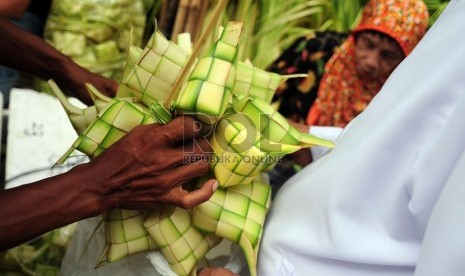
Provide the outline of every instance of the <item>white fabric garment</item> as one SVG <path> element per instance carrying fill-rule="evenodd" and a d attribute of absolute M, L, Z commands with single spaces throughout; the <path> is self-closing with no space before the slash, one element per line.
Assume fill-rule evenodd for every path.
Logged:
<path fill-rule="evenodd" d="M 315 275 L 320 276 L 335 275 L 348 276 L 465 275 L 465 33 L 465 0 L 452 0 L 439 19 L 412 53 L 394 72 L 379 93 L 364 112 L 356 118 L 337 141 L 335 149 L 293 177 L 281 188 L 274 201 L 267 219 L 258 262 L 258 276 L 288 275 L 299 276 Z"/>
<path fill-rule="evenodd" d="M 343 131 L 343 128 L 338 127 L 326 126 L 311 126 L 309 129 L 309 133 L 319 137 L 322 138 L 335 142 L 339 136 L 340 136 Z M 313 160 L 316 160 L 320 158 L 329 152 L 331 149 L 327 147 L 321 146 L 312 146 L 314 147 L 310 147 L 310 149 L 312 156 Z"/>

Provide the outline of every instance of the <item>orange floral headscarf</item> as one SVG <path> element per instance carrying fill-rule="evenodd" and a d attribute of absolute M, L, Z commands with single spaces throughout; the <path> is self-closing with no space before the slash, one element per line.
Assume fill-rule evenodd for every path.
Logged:
<path fill-rule="evenodd" d="M 406 56 L 410 53 L 425 33 L 428 25 L 429 16 L 427 8 L 422 0 L 370 0 L 364 8 L 361 21 L 346 41 L 336 51 L 325 67 L 325 73 L 319 87 L 317 98 L 307 117 L 307 124 L 312 125 L 335 126 L 343 127 L 364 110 L 373 97 L 378 93 L 386 79 L 363 81 L 358 78 L 355 60 L 355 43 L 354 34 L 361 31 L 374 30 L 382 33 L 397 41 Z"/>

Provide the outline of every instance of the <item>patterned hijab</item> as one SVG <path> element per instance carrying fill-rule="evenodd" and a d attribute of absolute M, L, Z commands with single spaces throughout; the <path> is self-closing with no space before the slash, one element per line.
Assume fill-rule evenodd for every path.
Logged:
<path fill-rule="evenodd" d="M 346 41 L 336 51 L 325 67 L 325 74 L 320 84 L 317 98 L 307 117 L 307 124 L 312 125 L 337 126 L 343 127 L 362 111 L 381 88 L 387 78 L 367 81 L 358 78 L 355 57 L 355 43 L 354 34 L 367 30 L 374 30 L 382 33 L 394 39 L 400 46 L 406 56 L 410 53 L 425 33 L 428 25 L 429 16 L 426 5 L 420 0 L 370 0 L 364 8 L 361 21 Z"/>

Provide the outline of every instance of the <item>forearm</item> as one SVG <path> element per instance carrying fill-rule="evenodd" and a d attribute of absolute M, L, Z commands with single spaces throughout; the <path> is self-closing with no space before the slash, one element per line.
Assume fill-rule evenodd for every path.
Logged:
<path fill-rule="evenodd" d="M 176 205 L 183 208 L 191 208 L 209 199 L 218 185 L 213 179 L 207 181 L 198 189 L 188 192 L 183 189 L 183 184 L 205 175 L 209 169 L 208 163 L 202 161 L 185 164 L 184 159 L 186 152 L 177 145 L 186 139 L 192 139 L 200 135 L 200 129 L 193 118 L 180 116 L 166 125 L 151 124 L 137 127 L 91 161 L 77 166 L 63 174 L 20 187 L 6 190 L 0 192 L 0 201 L 3 205 L 0 209 L 0 251 L 25 242 L 46 232 L 73 222 L 101 214 L 115 208 L 139 210 L 153 210 L 163 204 Z M 208 156 L 211 150 L 207 141 L 202 139 L 196 142 L 188 141 L 196 146 L 190 156 Z"/>
<path fill-rule="evenodd" d="M 60 80 L 64 78 L 69 70 L 72 60 L 68 57 L 58 51 L 39 37 L 23 30 L 15 25 L 5 18 L 0 18 L 0 40 L 3 41 L 0 45 L 0 64 L 35 75 L 46 80 L 52 78 Z"/>
<path fill-rule="evenodd" d="M 25 12 L 27 9 L 31 1 L 29 0 L 3 0 L 5 1 L 0 1 L 0 16 L 3 16 L 14 19 L 20 18 Z"/>
<path fill-rule="evenodd" d="M 42 180 L 34 183 L 3 191 L 0 194 L 0 201 L 3 205 L 0 209 L 0 224 L 2 229 L 0 232 L 0 251 L 28 241 L 49 231 L 76 221 L 97 215 L 104 211 L 105 207 L 101 200 L 100 196 L 93 187 L 98 186 L 88 181 L 85 169 L 86 164 L 77 167 L 65 174 Z"/>

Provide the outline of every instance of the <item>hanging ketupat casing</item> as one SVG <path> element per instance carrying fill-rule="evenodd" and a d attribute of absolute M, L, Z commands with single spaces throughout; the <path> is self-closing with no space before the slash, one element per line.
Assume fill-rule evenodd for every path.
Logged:
<path fill-rule="evenodd" d="M 64 94 L 58 86 L 53 80 L 49 80 L 48 82 L 51 88 L 51 90 L 56 96 L 60 102 L 64 109 L 73 127 L 78 134 L 83 133 L 88 126 L 97 118 L 98 111 L 97 108 L 103 105 L 106 105 L 107 102 L 97 101 L 98 102 L 94 105 L 83 108 L 76 107 L 75 105 L 71 104 Z M 92 86 L 88 86 L 88 88 Z"/>
<path fill-rule="evenodd" d="M 251 120 L 258 131 L 263 135 L 263 139 L 260 148 L 268 151 L 277 149 L 287 154 L 292 153 L 293 146 L 301 147 L 322 146 L 333 148 L 334 144 L 330 141 L 318 137 L 308 133 L 303 133 L 299 131 L 290 124 L 287 119 L 269 105 L 269 104 L 258 98 L 246 97 L 232 105 L 233 110 L 237 113 L 241 113 L 245 115 Z M 276 147 L 272 149 L 272 143 L 274 143 Z"/>
<path fill-rule="evenodd" d="M 105 263 L 117 261 L 132 254 L 148 251 L 157 248 L 156 244 L 146 230 L 144 226 L 144 222 L 149 213 L 137 210 L 132 210 L 114 209 L 104 215 L 105 238 L 106 242 L 105 246 L 97 264 L 96 267 L 104 265 Z"/>
<path fill-rule="evenodd" d="M 233 102 L 248 96 L 251 97 L 258 97 L 270 105 L 274 94 L 279 85 L 290 78 L 295 78 L 308 76 L 304 74 L 280 75 L 276 73 L 266 71 L 262 69 L 255 67 L 249 62 L 238 62 L 237 67 L 236 76 L 232 92 L 233 96 Z"/>
<path fill-rule="evenodd" d="M 221 187 L 226 187 L 241 184 L 248 184 L 262 172 L 267 171 L 272 165 L 277 163 L 282 156 L 296 151 L 302 148 L 317 145 L 332 147 L 333 143 L 310 134 L 300 132 L 288 123 L 286 119 L 268 104 L 259 98 L 246 97 L 232 105 L 233 113 L 225 116 L 218 122 L 210 142 L 215 156 L 210 166 Z"/>
<path fill-rule="evenodd" d="M 175 110 L 180 113 L 196 116 L 201 121 L 209 125 L 213 125 L 224 113 L 231 99 L 231 92 L 234 84 L 236 67 L 238 55 L 238 45 L 243 27 L 243 22 L 230 21 L 226 26 L 222 32 L 220 37 L 208 50 L 204 56 L 200 58 L 193 68 L 188 80 L 184 83 L 174 104 Z"/>
<path fill-rule="evenodd" d="M 191 274 L 195 268 L 199 260 L 203 259 L 210 249 L 216 245 L 220 241 L 219 237 L 200 230 L 193 225 L 191 221 L 191 211 L 173 206 L 166 206 L 153 211 L 147 219 L 144 224 L 148 232 L 174 272 L 178 275 L 182 276 L 186 276 Z"/>
<path fill-rule="evenodd" d="M 125 70 L 124 77 L 121 83 L 118 94 L 126 95 L 130 94 L 148 106 L 157 101 L 163 101 L 172 88 L 176 80 L 188 58 L 188 53 L 174 43 L 170 41 L 157 29 L 151 37 L 135 63 L 131 65 Z M 134 48 L 132 58 L 136 57 L 138 51 Z"/>
<path fill-rule="evenodd" d="M 258 250 L 263 230 L 264 221 L 270 205 L 271 195 L 271 188 L 266 177 L 258 175 L 249 185 L 239 185 L 217 189 L 211 198 L 207 201 L 193 208 L 193 222 L 196 227 L 205 231 L 210 232 L 239 244 L 243 251 L 247 261 L 251 275 L 256 275 L 256 267 Z"/>
<path fill-rule="evenodd" d="M 156 122 L 153 116 L 147 108 L 139 104 L 133 102 L 133 98 L 112 98 L 100 112 L 95 120 L 81 133 L 71 147 L 56 163 L 61 165 L 71 154 L 74 150 L 78 150 L 93 158 L 97 157 L 100 153 L 109 147 L 138 125 L 150 124 Z"/>

